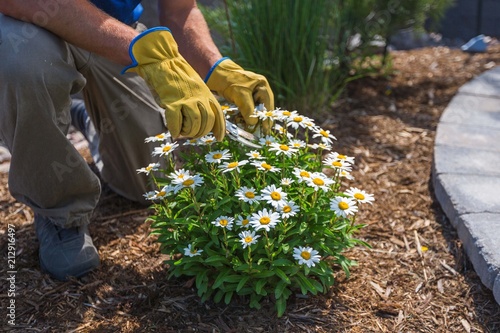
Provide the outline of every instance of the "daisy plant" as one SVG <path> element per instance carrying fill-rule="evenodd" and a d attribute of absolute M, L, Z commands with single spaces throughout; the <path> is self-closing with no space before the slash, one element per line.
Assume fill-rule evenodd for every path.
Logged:
<path fill-rule="evenodd" d="M 255 114 L 264 125 L 255 132 L 263 133 L 254 143 L 262 148 L 247 147 L 228 137 L 218 143 L 211 134 L 197 140 L 172 141 L 168 133 L 159 134 L 144 141 L 159 143 L 151 155 L 158 160 L 136 171 L 150 176 L 155 189 L 145 194 L 146 199 L 151 200 L 154 213 L 150 218 L 153 231 L 161 245 L 161 251 L 169 256 L 167 262 L 170 277 L 194 277 L 197 293 L 202 299 L 228 303 L 237 295 L 248 301 L 250 307 L 259 308 L 265 298 L 275 301 L 278 317 L 284 314 L 289 297 L 298 293 L 315 295 L 326 292 L 334 284 L 336 271 L 342 269 L 349 275 L 349 269 L 355 262 L 342 254 L 345 250 L 357 245 L 369 245 L 354 236 L 364 226 L 355 220 L 360 206 L 374 202 L 374 196 L 356 187 L 342 188 L 353 179 L 351 173 L 355 158 L 334 151 L 335 136 L 315 124 L 313 119 L 301 115 L 296 111 L 268 110 L 258 107 Z"/>

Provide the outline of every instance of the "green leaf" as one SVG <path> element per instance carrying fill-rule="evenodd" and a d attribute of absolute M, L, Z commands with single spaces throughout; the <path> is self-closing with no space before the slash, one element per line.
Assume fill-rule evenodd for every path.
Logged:
<path fill-rule="evenodd" d="M 217 277 L 213 285 L 212 286 L 213 289 L 216 289 L 220 287 L 224 282 L 224 278 L 229 274 L 230 270 L 228 269 L 221 271 Z"/>
<path fill-rule="evenodd" d="M 277 315 L 278 317 L 282 317 L 282 316 L 286 310 L 286 299 L 283 297 L 281 297 L 276 299 L 276 305 Z"/>
<path fill-rule="evenodd" d="M 265 294 L 262 289 L 264 287 L 267 282 L 267 280 L 265 279 L 261 279 L 260 281 L 259 279 L 255 285 L 255 289 L 256 293 L 261 295 Z"/>
<path fill-rule="evenodd" d="M 273 269 L 277 276 L 281 278 L 281 280 L 288 284 L 291 284 L 291 282 L 288 276 L 280 269 L 276 267 Z"/>
<path fill-rule="evenodd" d="M 278 282 L 275 289 L 275 298 L 278 299 L 282 296 L 284 290 L 286 289 L 287 285 L 285 282 L 285 281 L 282 280 Z"/>
<path fill-rule="evenodd" d="M 224 301 L 226 305 L 229 304 L 233 295 L 233 291 L 229 291 L 231 292 L 226 292 L 224 299 Z"/>
<path fill-rule="evenodd" d="M 239 292 L 244 286 L 249 279 L 251 277 L 247 275 L 248 276 L 243 276 L 239 282 L 236 289 L 236 292 Z"/>

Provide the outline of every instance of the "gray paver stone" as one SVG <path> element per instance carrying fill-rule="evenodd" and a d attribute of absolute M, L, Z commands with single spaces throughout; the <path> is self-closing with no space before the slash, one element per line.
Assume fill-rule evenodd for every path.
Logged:
<path fill-rule="evenodd" d="M 498 98 L 484 97 L 466 94 L 459 94 L 454 97 L 441 116 L 440 123 L 466 124 L 468 126 L 474 126 L 495 128 L 500 130 L 500 102 Z"/>
<path fill-rule="evenodd" d="M 498 274 L 494 284 L 493 290 L 493 294 L 495 299 L 498 304 L 500 304 L 500 274 Z"/>
<path fill-rule="evenodd" d="M 455 228 L 457 228 L 457 221 L 459 216 L 464 214 L 488 212 L 493 213 L 500 213 L 500 200 L 498 200 L 498 189 L 500 189 L 500 178 L 476 175 L 458 174 L 439 174 L 433 173 L 433 179 L 435 194 L 444 211 Z"/>
<path fill-rule="evenodd" d="M 480 149 L 500 153 L 500 129 L 496 129 L 487 127 L 475 127 L 464 125 L 445 123 L 439 123 L 437 130 L 436 139 L 436 144 L 468 148 Z"/>
<path fill-rule="evenodd" d="M 496 67 L 482 74 L 481 75 L 465 84 L 459 89 L 459 93 L 465 93 L 485 96 L 500 97 L 500 67 Z"/>
<path fill-rule="evenodd" d="M 487 176 L 500 176 L 500 153 L 490 153 L 481 149 L 457 147 L 436 144 L 434 148 L 434 158 L 435 168 L 441 173 L 472 174 L 477 174 Z"/>
<path fill-rule="evenodd" d="M 495 282 L 498 277 L 500 270 L 500 252 L 497 250 L 500 243 L 500 233 L 491 231 L 500 230 L 500 214 L 479 213 L 477 214 L 465 214 L 460 216 L 457 225 L 457 231 L 459 236 L 463 243 L 468 256 L 472 263 L 476 272 L 485 286 L 493 290 Z"/>

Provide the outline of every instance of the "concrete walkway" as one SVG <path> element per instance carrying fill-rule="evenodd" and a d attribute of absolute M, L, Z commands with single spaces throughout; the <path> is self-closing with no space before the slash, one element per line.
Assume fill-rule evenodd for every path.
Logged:
<path fill-rule="evenodd" d="M 433 182 L 436 196 L 448 218 L 456 229 L 470 260 L 485 286 L 492 290 L 496 300 L 500 305 L 500 67 L 495 67 L 461 87 L 442 115 L 436 132 L 433 171 Z"/>

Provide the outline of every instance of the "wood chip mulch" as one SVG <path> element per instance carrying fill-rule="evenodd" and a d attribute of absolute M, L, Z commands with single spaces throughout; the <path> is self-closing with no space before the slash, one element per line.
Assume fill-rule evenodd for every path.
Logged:
<path fill-rule="evenodd" d="M 357 220 L 367 224 L 360 235 L 372 248 L 354 248 L 346 254 L 358 262 L 349 279 L 338 271 L 336 286 L 325 295 L 309 296 L 296 295 L 290 299 L 286 314 L 281 318 L 276 318 L 272 302 L 265 302 L 260 310 L 249 309 L 245 299 L 237 299 L 228 306 L 211 302 L 201 303 L 190 280 L 185 279 L 168 280 L 159 247 L 149 235 L 149 225 L 144 222 L 150 211 L 105 191 L 95 212 L 91 232 L 102 259 L 102 267 L 85 278 L 58 283 L 39 270 L 37 243 L 32 224 L 33 215 L 31 210 L 11 197 L 8 191 L 7 174 L 0 174 L 0 221 L 1 277 L 7 277 L 7 224 L 14 225 L 16 244 L 16 328 L 21 332 L 441 332 L 500 332 L 500 308 L 489 290 L 483 286 L 466 256 L 455 231 L 446 218 L 435 198 L 430 180 L 435 130 L 440 116 L 460 86 L 481 73 L 500 63 L 500 45 L 494 44 L 484 54 L 470 54 L 444 47 L 426 48 L 407 51 L 391 52 L 392 70 L 385 76 L 354 81 L 329 111 L 309 114 L 337 137 L 336 151 L 356 157 L 355 180 L 348 184 L 375 194 L 376 200 L 372 206 L 364 206 Z M 8 282 L 0 284 L 0 300 L 2 311 L 0 327 L 9 328 L 4 310 L 9 303 Z"/>

